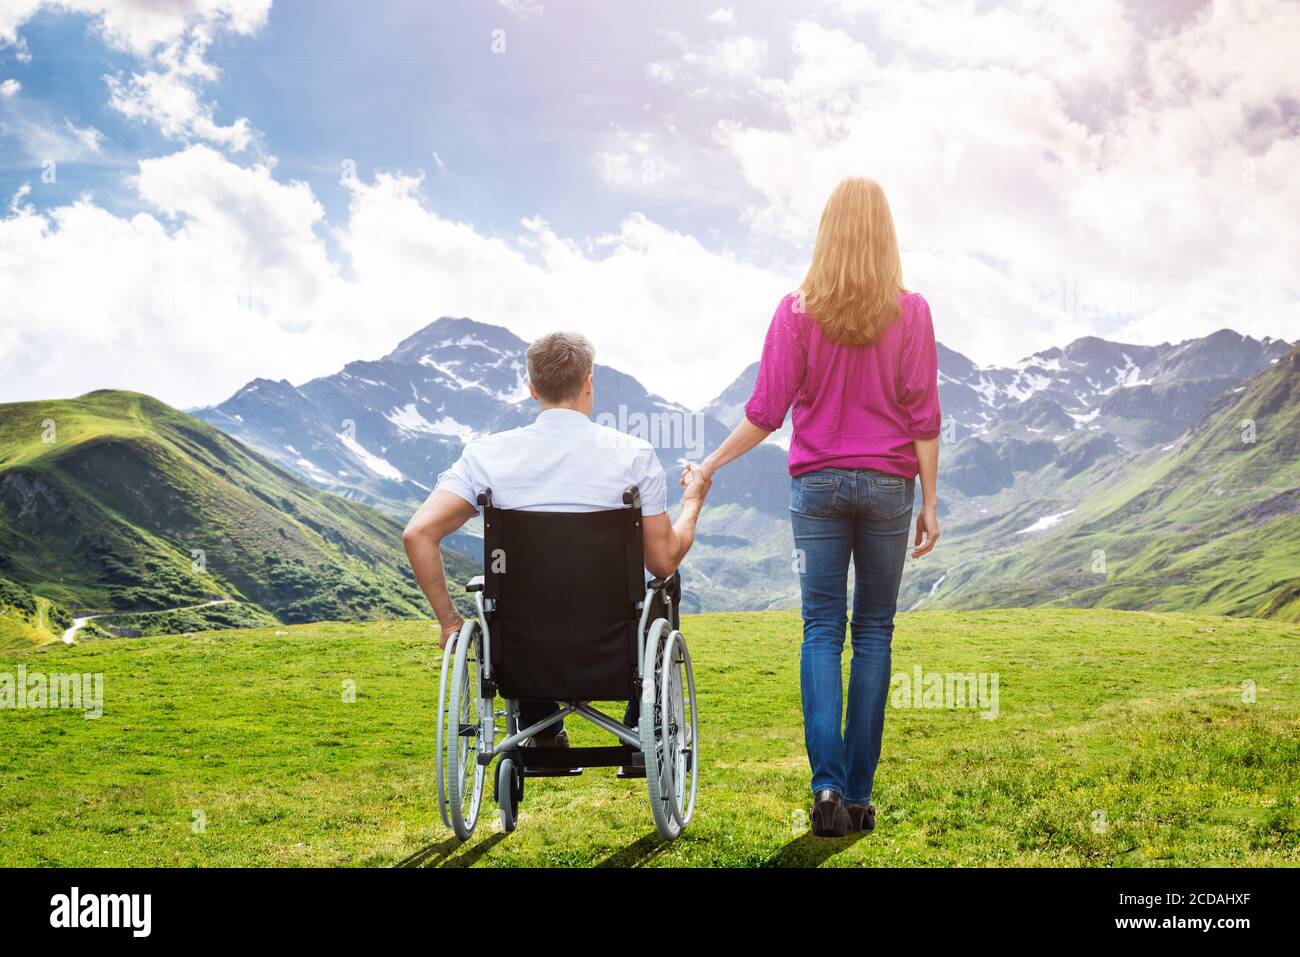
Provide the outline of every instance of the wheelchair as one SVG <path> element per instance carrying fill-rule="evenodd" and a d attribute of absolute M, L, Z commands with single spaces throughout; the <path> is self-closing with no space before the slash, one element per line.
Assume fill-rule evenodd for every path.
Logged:
<path fill-rule="evenodd" d="M 479 818 L 488 771 L 495 759 L 494 794 L 504 831 L 515 830 L 528 777 L 580 774 L 584 768 L 624 766 L 644 771 L 652 817 L 660 838 L 674 840 L 693 818 L 698 784 L 698 713 L 692 665 L 667 578 L 645 582 L 640 494 L 634 485 L 623 492 L 623 508 L 581 513 L 509 510 L 494 507 L 490 489 L 477 496 L 484 522 L 484 573 L 465 585 L 475 597 L 477 613 L 446 646 L 440 677 L 436 767 L 438 799 L 442 820 L 463 842 L 470 839 Z M 619 742 L 612 746 L 549 748 L 524 743 L 571 714 L 608 732 Z M 641 710 L 635 727 L 592 708 L 590 701 L 638 701 Z M 559 713 L 520 728 L 520 701 L 557 701 Z M 504 718 L 504 738 L 497 743 L 498 718 Z"/>

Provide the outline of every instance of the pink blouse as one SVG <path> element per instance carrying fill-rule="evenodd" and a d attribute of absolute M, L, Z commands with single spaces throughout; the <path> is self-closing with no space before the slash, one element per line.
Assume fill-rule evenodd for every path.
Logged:
<path fill-rule="evenodd" d="M 932 438 L 940 433 L 941 419 L 937 378 L 937 351 L 929 306 L 920 294 L 906 291 L 900 295 L 900 318 L 871 346 L 839 345 L 824 337 L 819 322 L 799 311 L 797 294 L 787 295 L 779 304 L 766 336 L 756 386 L 745 408 L 746 418 L 761 429 L 776 432 L 793 404 L 793 435 L 789 452 L 789 471 L 792 477 L 827 467 L 873 470 L 907 478 L 916 477 L 918 469 L 912 440 Z"/>

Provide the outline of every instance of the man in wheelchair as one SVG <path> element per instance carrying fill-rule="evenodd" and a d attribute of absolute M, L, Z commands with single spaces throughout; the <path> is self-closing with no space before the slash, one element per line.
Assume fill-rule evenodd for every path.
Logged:
<path fill-rule="evenodd" d="M 652 608 L 641 624 L 664 616 L 676 630 L 680 582 L 677 569 L 694 542 L 697 519 L 711 483 L 698 472 L 689 471 L 680 516 L 674 524 L 667 515 L 667 478 L 650 443 L 592 422 L 594 349 L 582 335 L 552 332 L 531 343 L 526 356 L 529 391 L 541 411 L 533 424 L 470 441 L 456 462 L 439 476 L 436 487 L 405 527 L 404 544 L 416 578 L 439 621 L 442 647 L 467 626 L 451 601 L 438 545 L 484 508 L 486 592 L 499 590 L 501 581 L 520 582 L 506 573 L 512 559 L 536 565 L 564 563 L 566 567 L 581 568 L 592 556 L 570 541 L 547 541 L 530 552 L 522 526 L 531 524 L 554 539 L 557 516 L 528 519 L 518 513 L 606 513 L 605 517 L 590 516 L 595 525 L 618 523 L 615 510 L 630 516 L 629 506 L 640 505 L 632 541 L 640 539 L 643 555 L 637 556 L 636 585 L 651 579 Z M 565 711 L 555 699 L 519 697 L 513 722 L 523 730 Z M 561 715 L 522 743 L 536 754 L 570 746 Z M 501 535 L 505 516 L 512 516 L 515 545 L 493 551 L 493 535 Z M 632 697 L 623 718 L 626 728 L 637 728 L 639 701 Z M 527 666 L 545 672 L 553 663 L 535 651 Z M 623 767 L 620 776 L 644 776 L 644 767 Z M 544 591 L 531 599 L 544 607 L 555 598 Z M 501 649 L 494 644 L 488 657 L 494 669 Z M 479 594 L 480 605 L 491 608 L 496 598 Z M 593 566 L 587 574 L 596 579 L 604 569 Z M 556 675 L 554 687 L 567 684 L 565 675 Z"/>

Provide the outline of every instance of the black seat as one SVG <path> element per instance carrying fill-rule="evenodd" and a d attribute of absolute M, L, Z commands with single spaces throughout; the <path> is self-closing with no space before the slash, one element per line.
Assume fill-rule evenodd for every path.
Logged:
<path fill-rule="evenodd" d="M 501 695 L 509 699 L 549 699 L 565 701 L 630 700 L 636 692 L 638 605 L 645 598 L 645 587 L 640 500 L 628 507 L 596 512 L 546 512 L 500 509 L 491 505 L 490 494 L 484 504 L 484 599 L 488 599 L 492 677 Z"/>

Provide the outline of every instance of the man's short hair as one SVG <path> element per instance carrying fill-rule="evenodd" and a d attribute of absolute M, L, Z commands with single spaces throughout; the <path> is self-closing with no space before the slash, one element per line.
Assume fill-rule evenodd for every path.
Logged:
<path fill-rule="evenodd" d="M 593 370 L 594 349 L 589 341 L 581 334 L 570 332 L 555 332 L 543 336 L 531 343 L 526 352 L 527 375 L 530 384 L 542 400 L 553 403 L 571 400 L 580 393 L 587 377 Z"/>

